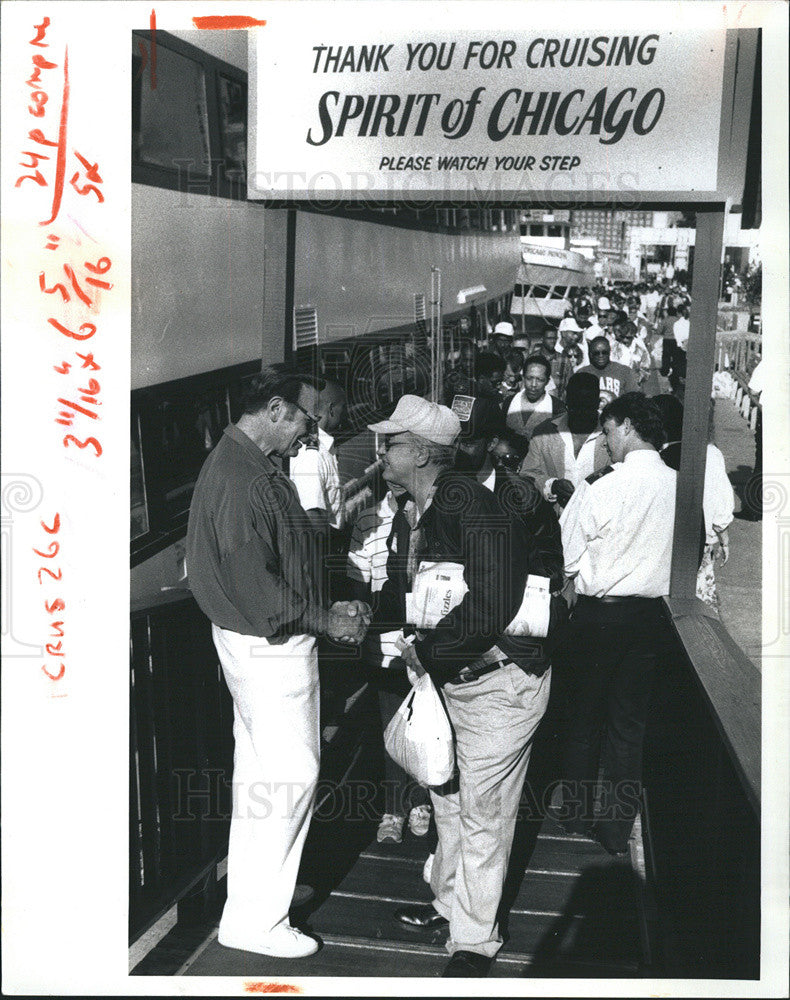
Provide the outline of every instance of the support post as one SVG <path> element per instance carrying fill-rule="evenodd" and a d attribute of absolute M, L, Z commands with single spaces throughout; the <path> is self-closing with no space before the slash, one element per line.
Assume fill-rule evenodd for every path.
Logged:
<path fill-rule="evenodd" d="M 681 601 L 695 599 L 699 540 L 713 370 L 725 215 L 721 205 L 712 209 L 698 211 L 696 222 L 696 242 L 685 394 L 681 462 L 678 475 L 677 496 L 670 589 L 670 598 Z"/>

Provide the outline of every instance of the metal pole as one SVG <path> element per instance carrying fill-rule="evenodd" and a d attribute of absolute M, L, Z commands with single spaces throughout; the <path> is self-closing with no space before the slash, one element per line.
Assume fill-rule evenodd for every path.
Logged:
<path fill-rule="evenodd" d="M 670 599 L 694 602 L 699 555 L 699 535 L 702 516 L 702 502 L 715 345 L 724 225 L 724 210 L 717 208 L 697 212 L 693 295 L 691 309 L 682 439 L 683 443 L 677 486 L 677 496 L 670 589 Z"/>

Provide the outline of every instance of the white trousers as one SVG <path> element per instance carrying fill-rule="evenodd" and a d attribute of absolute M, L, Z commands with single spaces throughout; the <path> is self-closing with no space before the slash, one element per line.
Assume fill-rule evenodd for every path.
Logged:
<path fill-rule="evenodd" d="M 319 710 L 319 679 L 314 637 L 297 635 L 281 645 L 270 645 L 266 639 L 238 634 L 212 625 L 213 639 L 234 705 L 234 738 L 233 809 L 230 830 L 227 880 L 228 894 L 219 929 L 221 942 L 250 942 L 281 924 L 286 924 L 318 781 L 320 749 Z"/>
<path fill-rule="evenodd" d="M 547 708 L 550 686 L 550 668 L 540 678 L 524 672 L 512 663 L 467 684 L 446 684 L 443 689 L 446 706 L 455 732 L 459 790 L 445 795 L 431 791 L 439 840 L 430 880 L 435 909 L 449 921 L 448 951 L 466 950 L 493 957 L 503 945 L 496 920 L 509 861 L 518 809 L 535 732 Z"/>

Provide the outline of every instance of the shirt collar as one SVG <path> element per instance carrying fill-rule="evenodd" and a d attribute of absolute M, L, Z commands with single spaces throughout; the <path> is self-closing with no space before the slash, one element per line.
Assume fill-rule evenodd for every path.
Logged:
<path fill-rule="evenodd" d="M 270 475 L 280 472 L 278 468 L 272 461 L 252 440 L 246 433 L 239 429 L 237 425 L 233 424 L 228 424 L 223 433 L 237 444 L 242 447 L 246 454 L 261 467 L 263 471 Z"/>
<path fill-rule="evenodd" d="M 625 454 L 623 464 L 627 463 L 631 465 L 640 464 L 658 464 L 666 466 L 658 451 L 654 449 L 641 449 L 641 448 Z"/>
<path fill-rule="evenodd" d="M 327 451 L 331 450 L 334 444 L 334 437 L 318 425 L 318 438 L 319 444 L 323 446 Z"/>

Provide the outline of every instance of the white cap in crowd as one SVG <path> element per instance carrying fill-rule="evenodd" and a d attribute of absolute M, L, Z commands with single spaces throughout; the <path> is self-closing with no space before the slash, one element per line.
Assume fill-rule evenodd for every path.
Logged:
<path fill-rule="evenodd" d="M 597 307 L 598 311 L 608 311 L 612 309 L 610 301 L 606 296 L 602 296 L 598 298 Z"/>
<path fill-rule="evenodd" d="M 568 331 L 579 332 L 583 332 L 582 329 L 573 317 L 567 317 L 562 319 L 559 325 L 558 332 L 560 333 Z"/>
<path fill-rule="evenodd" d="M 497 335 L 514 336 L 514 324 L 508 321 L 500 321 L 495 325 L 494 334 Z"/>
<path fill-rule="evenodd" d="M 454 444 L 461 430 L 460 421 L 454 412 L 446 406 L 428 401 L 418 396 L 408 394 L 402 396 L 389 419 L 367 426 L 371 431 L 384 434 L 395 434 L 409 432 L 437 444 L 444 445 Z"/>

